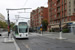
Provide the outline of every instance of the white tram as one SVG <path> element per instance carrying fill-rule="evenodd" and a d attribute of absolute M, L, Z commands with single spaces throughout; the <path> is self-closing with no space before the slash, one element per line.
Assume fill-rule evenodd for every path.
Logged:
<path fill-rule="evenodd" d="M 22 21 L 15 23 L 15 26 L 13 27 L 14 33 L 14 37 L 17 38 L 28 38 L 28 32 L 29 34 L 28 30 L 28 26 L 27 22 Z"/>

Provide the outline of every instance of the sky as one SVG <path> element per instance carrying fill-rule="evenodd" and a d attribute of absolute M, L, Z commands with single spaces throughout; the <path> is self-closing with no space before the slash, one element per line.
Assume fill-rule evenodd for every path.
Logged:
<path fill-rule="evenodd" d="M 20 10 L 12 11 L 10 10 L 9 13 L 10 21 L 15 22 L 15 18 L 16 20 L 15 15 L 17 17 L 18 14 L 21 18 L 22 17 L 30 18 L 30 13 L 18 13 L 21 12 L 30 12 L 35 9 L 42 6 L 47 7 L 48 7 L 48 0 L 0 0 L 0 13 L 5 16 L 5 19 L 7 19 L 7 13 L 6 9 L 12 9 L 23 8 L 30 8 L 32 9 Z M 30 19 L 25 19 L 26 21 Z M 21 19 L 20 18 L 20 20 L 21 20 Z"/>

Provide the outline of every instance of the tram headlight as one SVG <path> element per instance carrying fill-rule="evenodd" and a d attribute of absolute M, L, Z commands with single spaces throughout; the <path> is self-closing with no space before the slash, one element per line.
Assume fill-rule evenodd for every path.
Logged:
<path fill-rule="evenodd" d="M 26 36 L 28 36 L 27 33 Z"/>
<path fill-rule="evenodd" d="M 20 36 L 21 38 L 21 33 Z"/>

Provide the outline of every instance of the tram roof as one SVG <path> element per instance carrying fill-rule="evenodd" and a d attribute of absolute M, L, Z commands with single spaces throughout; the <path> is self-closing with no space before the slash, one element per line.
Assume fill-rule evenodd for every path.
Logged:
<path fill-rule="evenodd" d="M 14 24 L 17 25 L 20 23 L 18 22 L 24 22 L 28 23 L 25 21 L 19 21 Z"/>

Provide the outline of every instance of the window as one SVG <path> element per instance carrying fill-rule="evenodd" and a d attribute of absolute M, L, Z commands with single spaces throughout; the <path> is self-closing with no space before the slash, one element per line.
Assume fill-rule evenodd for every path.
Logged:
<path fill-rule="evenodd" d="M 68 3 L 71 4 L 71 2 Z"/>
<path fill-rule="evenodd" d="M 58 19 L 57 22 L 58 24 Z"/>
<path fill-rule="evenodd" d="M 62 24 L 64 21 L 64 19 L 62 19 Z"/>
<path fill-rule="evenodd" d="M 67 18 L 65 18 L 65 23 L 67 20 Z"/>
<path fill-rule="evenodd" d="M 55 11 L 56 13 L 56 8 Z"/>
<path fill-rule="evenodd" d="M 75 13 L 75 8 L 74 11 Z"/>
<path fill-rule="evenodd" d="M 18 34 L 18 28 L 19 27 L 15 26 L 15 34 Z"/>
<path fill-rule="evenodd" d="M 63 1 L 66 3 L 66 0 Z"/>
<path fill-rule="evenodd" d="M 53 5 L 56 6 L 56 3 Z"/>
<path fill-rule="evenodd" d="M 75 4 L 75 0 L 74 1 L 74 6 Z"/>
<path fill-rule="evenodd" d="M 71 21 L 71 17 L 69 17 L 69 21 Z"/>
<path fill-rule="evenodd" d="M 71 9 L 68 10 L 71 12 Z"/>
<path fill-rule="evenodd" d="M 19 28 L 19 32 L 22 33 L 26 33 L 27 32 L 27 28 Z"/>
<path fill-rule="evenodd" d="M 69 13 L 69 17 L 71 14 L 72 13 Z"/>
<path fill-rule="evenodd" d="M 49 23 L 52 24 L 52 22 Z"/>
<path fill-rule="evenodd" d="M 54 17 L 56 18 L 56 14 Z"/>
<path fill-rule="evenodd" d="M 71 6 L 71 2 L 69 2 L 69 9 Z"/>
<path fill-rule="evenodd" d="M 54 24 L 54 22 L 51 23 Z"/>

